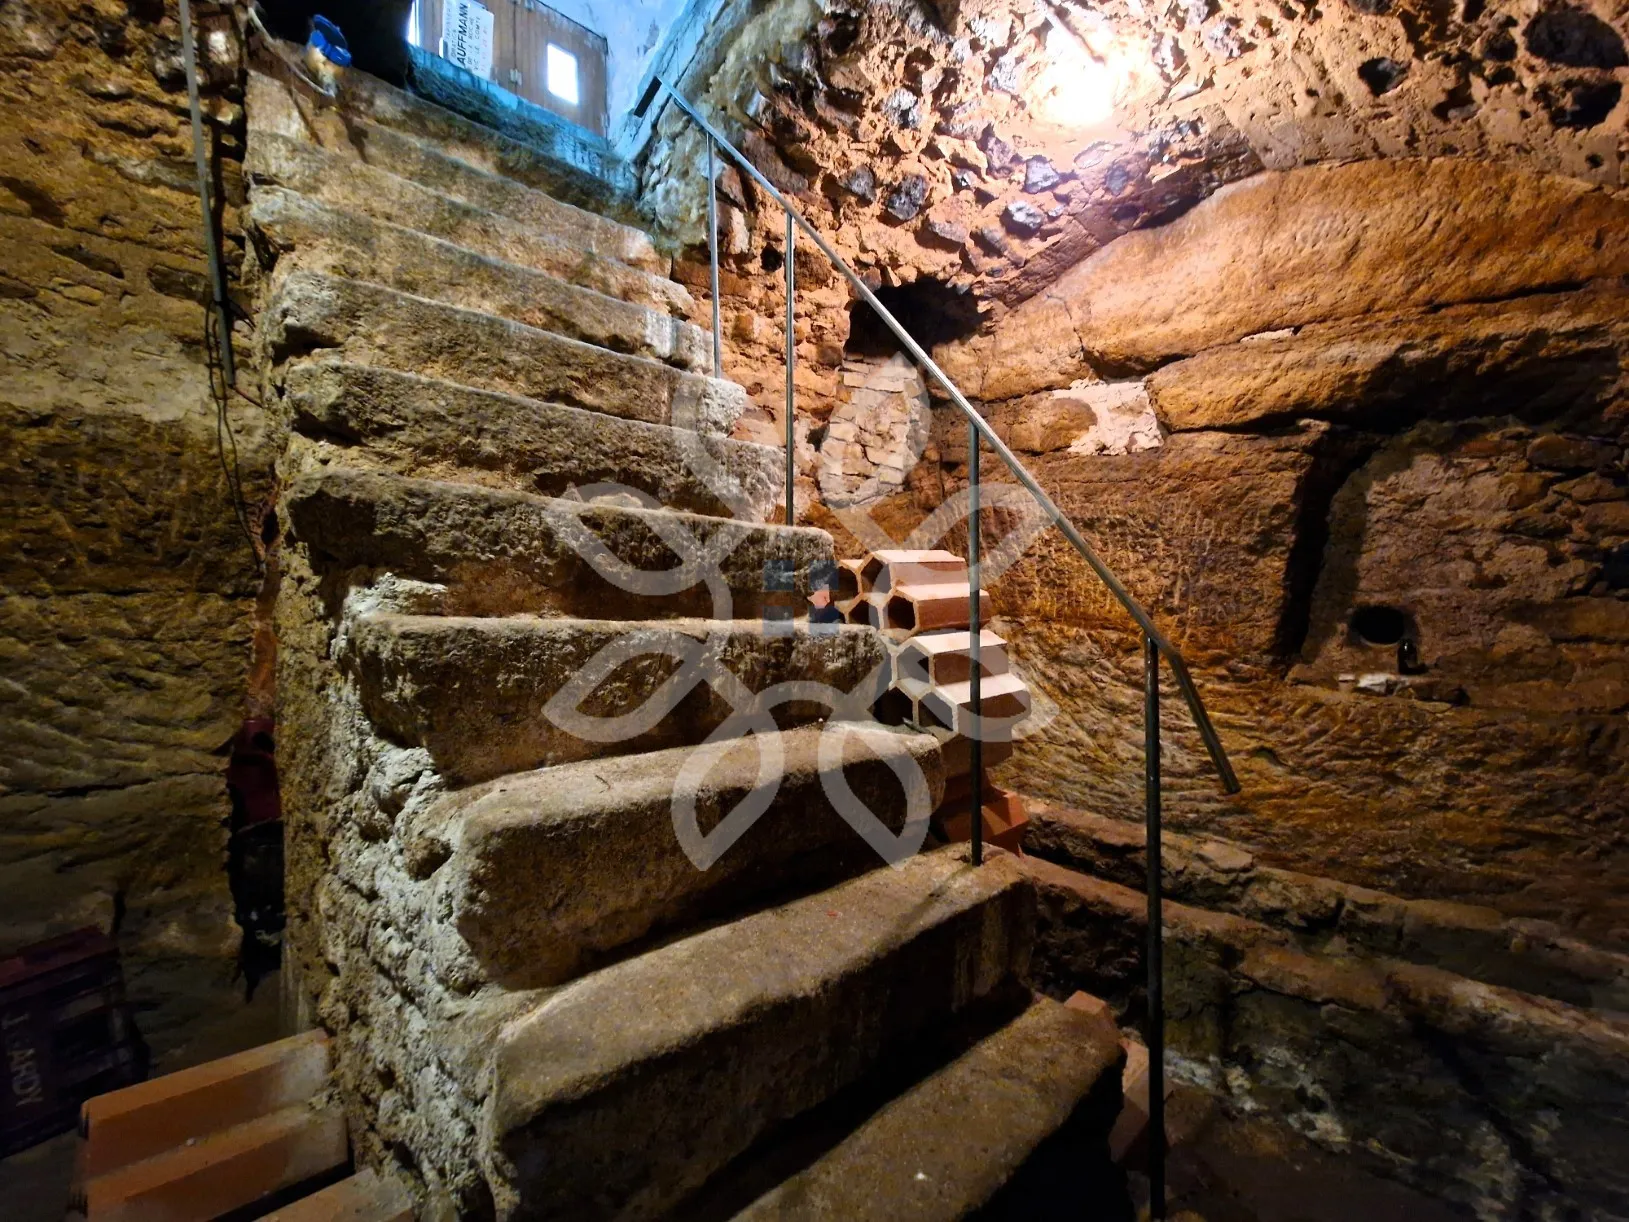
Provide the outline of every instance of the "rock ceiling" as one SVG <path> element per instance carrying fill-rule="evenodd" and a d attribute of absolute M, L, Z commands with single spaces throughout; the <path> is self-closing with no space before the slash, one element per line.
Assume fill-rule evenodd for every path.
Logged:
<path fill-rule="evenodd" d="M 927 277 L 975 290 L 981 303 L 1012 305 L 1032 296 L 1094 250 L 1129 230 L 1166 222 L 1227 183 L 1266 169 L 1384 157 L 1476 157 L 1557 173 L 1613 190 L 1623 187 L 1629 57 L 1622 32 L 1629 6 L 1459 0 L 1108 0 L 1099 6 L 1041 0 L 889 0 L 868 4 L 778 0 L 753 12 L 692 72 L 685 91 L 725 119 L 747 153 L 865 270 L 885 285 Z M 698 237 L 699 193 L 692 168 L 705 161 L 699 142 L 670 114 L 647 156 L 652 203 L 660 215 Z M 1093 85 L 1113 90 L 1108 118 L 1091 122 L 1089 102 Z"/>

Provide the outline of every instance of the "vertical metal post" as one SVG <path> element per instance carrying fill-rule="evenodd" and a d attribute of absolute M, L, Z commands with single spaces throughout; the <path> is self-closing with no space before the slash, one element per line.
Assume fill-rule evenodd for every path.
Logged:
<path fill-rule="evenodd" d="M 968 526 L 970 658 L 970 675 L 969 710 L 971 715 L 970 768 L 970 797 L 971 809 L 970 840 L 972 865 L 979 866 L 983 860 L 982 796 L 983 788 L 981 634 L 982 630 L 980 590 L 981 580 L 980 493 L 981 438 L 978 428 L 970 422 L 969 455 L 969 513 Z"/>
<path fill-rule="evenodd" d="M 231 343 L 232 329 L 221 257 L 216 238 L 209 185 L 209 173 L 206 155 L 190 1 L 179 0 L 181 38 L 191 124 L 194 157 L 200 203 L 205 251 L 209 267 L 220 346 L 223 377 L 227 386 L 235 386 L 235 361 Z"/>
<path fill-rule="evenodd" d="M 715 378 L 722 378 L 721 355 L 721 318 L 717 207 L 717 195 L 714 141 L 709 134 L 707 138 L 708 163 L 708 213 L 712 323 L 712 342 L 713 374 Z"/>
<path fill-rule="evenodd" d="M 1161 809 L 1161 746 L 1159 681 L 1160 649 L 1152 637 L 1144 636 L 1145 687 L 1145 790 L 1147 893 L 1147 1016 L 1146 1033 L 1149 1061 L 1148 1175 L 1150 1188 L 1150 1217 L 1157 1220 L 1166 1218 L 1165 1183 L 1166 1143 L 1165 1125 Z"/>
<path fill-rule="evenodd" d="M 795 524 L 794 492 L 794 379 L 795 357 L 795 219 L 789 207 L 786 214 L 785 272 L 786 312 L 785 325 L 786 335 L 785 438 L 785 513 L 787 526 Z"/>

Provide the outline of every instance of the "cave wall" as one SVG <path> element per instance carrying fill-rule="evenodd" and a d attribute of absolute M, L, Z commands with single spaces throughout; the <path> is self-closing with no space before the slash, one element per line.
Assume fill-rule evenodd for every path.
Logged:
<path fill-rule="evenodd" d="M 203 340 L 208 296 L 178 26 L 169 5 L 103 0 L 9 0 L 0 11 L 0 430 L 4 431 L 0 563 L 0 743 L 0 952 L 87 923 L 116 931 L 139 1026 L 164 1069 L 255 1040 L 243 1023 L 244 983 L 233 980 L 239 940 L 226 879 L 226 747 L 248 707 L 261 562 L 240 524 L 219 450 Z M 234 283 L 241 258 L 242 124 L 239 51 L 232 22 L 203 5 L 205 98 Z M 257 408 L 236 396 L 229 408 L 250 531 L 258 530 L 270 472 Z"/>
<path fill-rule="evenodd" d="M 1307 6 L 1198 1 L 1161 10 L 1003 0 L 853 5 L 782 0 L 715 41 L 684 87 L 933 351 L 1190 657 L 1246 787 L 1239 800 L 1221 797 L 1174 691 L 1165 704 L 1170 821 L 1242 842 L 1273 864 L 1417 897 L 1478 902 L 1617 944 L 1629 939 L 1626 854 L 1625 517 L 1626 133 L 1624 12 L 1610 5 L 1502 3 L 1453 7 L 1375 0 Z M 1055 534 L 1041 536 L 995 586 L 997 608 L 1048 718 L 1002 775 L 1040 794 L 1129 819 L 1141 810 L 1140 652 L 1122 614 Z M 824 493 L 853 409 L 854 296 L 804 239 L 798 253 L 796 434 L 801 517 L 831 529 L 847 552 L 906 537 L 965 487 L 966 427 L 940 398 L 920 461 L 896 492 L 855 511 Z M 779 445 L 783 426 L 783 216 L 741 173 L 720 174 L 724 368 L 755 396 L 740 435 Z M 671 111 L 659 119 L 644 159 L 646 208 L 687 246 L 677 266 L 706 311 L 704 146 Z M 1086 131 L 1056 127 L 1039 104 L 1059 21 L 1118 63 L 1124 83 L 1112 122 Z M 1397 613 L 1417 657 L 1357 634 L 1351 617 L 1364 607 Z M 1017 511 L 992 512 L 988 547 L 1026 525 Z"/>
<path fill-rule="evenodd" d="M 1364 162 L 1267 173 L 1222 191 L 1169 225 L 1128 236 L 1083 263 L 981 336 L 943 354 L 949 367 L 987 399 L 1043 397 L 1064 378 L 1140 384 L 1165 429 L 1162 445 L 1141 455 L 1083 457 L 1062 446 L 1031 455 L 1039 476 L 1200 666 L 1246 791 L 1233 802 L 1184 791 L 1172 806 L 1173 821 L 1246 842 L 1283 865 L 1414 896 L 1475 901 L 1619 942 L 1626 932 L 1624 834 L 1629 600 L 1621 571 L 1629 539 L 1624 468 L 1629 202 L 1560 176 L 1443 159 Z M 1062 710 L 1016 765 L 1049 795 L 1112 812 L 1136 810 L 1134 774 L 1102 765 L 1135 759 L 1135 669 L 1112 610 L 1070 559 L 1045 542 L 1009 574 L 997 594 L 1033 674 Z M 1360 632 L 1364 608 L 1395 612 L 1399 633 Z M 1204 769 L 1188 750 L 1177 767 Z"/>

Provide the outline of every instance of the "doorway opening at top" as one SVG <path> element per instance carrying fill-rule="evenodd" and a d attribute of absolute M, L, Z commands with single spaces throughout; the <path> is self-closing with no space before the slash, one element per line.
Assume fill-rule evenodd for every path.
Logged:
<path fill-rule="evenodd" d="M 906 284 L 883 286 L 874 290 L 878 299 L 894 316 L 915 341 L 931 354 L 935 345 L 972 335 L 980 326 L 979 303 L 971 292 L 932 278 L 923 277 Z M 886 357 L 902 350 L 902 345 L 876 312 L 864 300 L 855 300 L 850 308 L 850 332 L 844 353 L 849 356 Z"/>
<path fill-rule="evenodd" d="M 603 36 L 535 0 L 414 0 L 406 28 L 409 42 L 522 99 L 605 138 L 608 133 L 608 42 Z"/>

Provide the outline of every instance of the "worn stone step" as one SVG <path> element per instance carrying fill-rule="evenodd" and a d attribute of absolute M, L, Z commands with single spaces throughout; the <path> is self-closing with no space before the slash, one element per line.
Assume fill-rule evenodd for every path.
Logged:
<path fill-rule="evenodd" d="M 955 1222 L 996 1201 L 1000 1195 L 1019 1196 L 1028 1188 L 1022 1174 L 1050 1137 L 1067 1137 L 1077 1212 L 1066 1216 L 1092 1216 L 1091 1199 L 1112 1176 L 1106 1140 L 1119 1108 L 1121 1048 L 1114 1022 L 1039 997 L 1022 1014 L 880 1108 L 817 1160 L 737 1214 L 737 1222 Z"/>
<path fill-rule="evenodd" d="M 591 230 L 555 232 L 537 229 L 322 146 L 269 133 L 254 133 L 249 142 L 245 164 L 255 193 L 268 187 L 292 190 L 331 207 L 352 211 L 445 240 L 484 255 L 551 274 L 577 285 L 667 313 L 683 314 L 691 301 L 688 291 L 653 268 L 629 265 L 604 250 L 594 249 Z M 614 253 L 620 246 L 608 243 Z"/>
<path fill-rule="evenodd" d="M 377 285 L 298 269 L 281 281 L 259 321 L 274 361 L 321 351 L 325 358 L 404 370 L 484 389 L 510 392 L 626 418 L 724 436 L 748 404 L 745 390 L 734 383 L 679 370 L 658 362 L 615 352 L 489 314 L 463 309 Z"/>
<path fill-rule="evenodd" d="M 466 484 L 407 478 L 332 465 L 294 473 L 280 505 L 295 542 L 306 546 L 317 569 L 369 569 L 446 587 L 434 601 L 434 611 L 455 615 L 550 614 L 644 619 L 686 616 L 721 619 L 756 617 L 764 613 L 766 570 L 791 572 L 795 595 L 810 593 L 816 564 L 832 560 L 831 536 L 814 528 L 757 525 L 723 518 L 544 497 Z"/>
<path fill-rule="evenodd" d="M 322 361 L 292 366 L 285 375 L 284 397 L 297 430 L 359 450 L 383 466 L 400 473 L 445 475 L 453 468 L 550 496 L 601 483 L 625 485 L 672 508 L 758 521 L 778 514 L 782 490 L 783 453 L 769 447 L 539 401 L 377 367 Z"/>
<path fill-rule="evenodd" d="M 263 247 L 276 253 L 279 268 L 298 267 L 382 284 L 392 289 L 507 318 L 615 351 L 643 356 L 696 372 L 711 367 L 711 340 L 705 331 L 673 315 L 575 285 L 554 275 L 473 251 L 435 237 L 354 211 L 330 207 L 297 192 L 263 185 L 253 192 L 249 216 Z"/>
<path fill-rule="evenodd" d="M 834 803 L 845 782 L 857 802 L 892 838 L 942 790 L 937 761 L 925 736 L 868 725 L 773 730 L 699 749 L 682 747 L 607 760 L 585 761 L 508 776 L 450 794 L 414 821 L 412 836 L 453 850 L 435 883 L 454 925 L 484 977 L 512 988 L 539 987 L 571 978 L 615 950 L 651 932 L 709 912 L 740 908 L 746 898 L 770 888 L 829 878 L 840 866 L 861 867 L 878 859 Z M 745 799 L 749 824 L 731 844 L 734 823 L 713 834 L 727 814 Z"/>
<path fill-rule="evenodd" d="M 556 992 L 497 1036 L 489 1067 L 485 1161 L 500 1218 L 643 1219 L 660 1217 L 774 1126 L 824 1101 L 955 1013 L 1002 988 L 1023 972 L 1032 936 L 1033 896 L 1009 856 L 997 855 L 976 869 L 955 849 L 917 856 L 896 869 L 880 869 L 826 891 L 714 928 L 591 974 Z"/>
<path fill-rule="evenodd" d="M 620 224 L 608 215 L 617 212 L 632 220 L 632 198 L 637 186 L 628 167 L 585 131 L 561 124 L 552 146 L 544 146 L 549 132 L 535 128 L 527 141 L 516 140 L 361 72 L 345 74 L 341 106 L 315 105 L 305 92 L 267 74 L 253 70 L 248 74 L 246 106 L 251 140 L 266 133 L 318 144 L 359 164 L 372 165 L 459 198 L 465 198 L 501 213 L 492 191 L 524 189 L 547 199 L 522 203 L 517 219 L 529 219 L 532 209 L 561 209 L 592 224 L 625 245 L 623 261 L 664 271 L 647 235 L 631 225 Z"/>
<path fill-rule="evenodd" d="M 747 719 L 760 707 L 783 729 L 836 714 L 863 718 L 886 675 L 887 653 L 881 637 L 872 630 L 832 624 L 781 633 L 761 620 L 727 621 L 684 619 L 645 621 L 424 616 L 374 613 L 360 617 L 348 636 L 364 706 L 371 720 L 393 740 L 427 748 L 440 772 L 461 783 L 585 759 L 697 744 L 733 718 Z M 805 697 L 770 706 L 768 702 L 796 690 Z"/>

